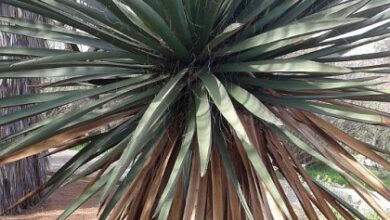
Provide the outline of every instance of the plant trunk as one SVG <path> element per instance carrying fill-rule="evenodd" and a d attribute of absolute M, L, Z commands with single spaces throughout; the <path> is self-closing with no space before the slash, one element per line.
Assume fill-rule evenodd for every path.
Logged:
<path fill-rule="evenodd" d="M 0 166 L 0 213 L 1 213 L 29 192 L 35 189 L 46 181 L 46 161 L 38 155 L 12 163 Z M 32 93 L 37 92 L 30 85 L 39 83 L 39 79 L 0 79 L 0 99 L 3 97 Z M 0 43 L 2 47 L 32 47 L 39 48 L 46 47 L 45 41 L 12 34 L 0 33 Z M 43 18 L 35 14 L 0 3 L 0 10 L 1 16 L 12 17 L 16 17 L 35 21 Z M 0 127 L 0 138 L 22 129 L 38 120 L 36 117 L 34 118 L 29 118 L 10 124 L 5 125 Z M 39 194 L 15 208 L 6 212 L 6 214 L 13 214 L 17 213 L 22 209 L 29 207 L 37 203 Z M 14 107 L 12 108 L 0 109 L 0 116 L 20 109 L 22 107 Z M 2 60 L 9 59 L 17 59 L 17 57 L 8 57 L 1 57 Z"/>

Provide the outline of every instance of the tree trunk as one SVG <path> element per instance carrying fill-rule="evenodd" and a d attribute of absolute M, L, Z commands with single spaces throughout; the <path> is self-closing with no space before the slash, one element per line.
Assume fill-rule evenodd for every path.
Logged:
<path fill-rule="evenodd" d="M 35 189 L 46 181 L 46 160 L 42 158 L 38 155 L 12 163 L 0 166 L 0 214 L 7 208 L 29 192 Z M 28 85 L 39 83 L 39 79 L 0 79 L 0 98 L 36 92 L 34 88 Z M 11 34 L 0 33 L 0 43 L 2 47 L 33 47 L 37 48 L 46 47 L 45 41 Z M 38 20 L 42 20 L 42 17 L 32 13 L 3 4 L 0 4 L 0 10 L 1 16 L 12 17 L 16 17 L 34 21 Z M 37 120 L 37 118 L 30 118 L 0 127 L 0 137 L 11 134 L 16 131 L 20 130 L 24 127 L 29 125 Z M 14 214 L 25 208 L 34 205 L 38 200 L 39 194 L 14 209 L 5 213 L 10 214 Z M 21 107 L 0 109 L 0 116 L 20 109 Z M 17 59 L 17 57 L 2 57 L 2 60 L 7 59 Z"/>

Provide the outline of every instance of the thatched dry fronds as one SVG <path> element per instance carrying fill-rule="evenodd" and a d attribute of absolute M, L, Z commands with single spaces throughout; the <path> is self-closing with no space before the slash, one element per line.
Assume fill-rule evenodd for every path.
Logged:
<path fill-rule="evenodd" d="M 26 194 L 40 185 L 46 180 L 46 163 L 44 159 L 40 159 L 38 154 L 16 162 L 0 166 L 0 213 Z M 29 85 L 38 83 L 39 79 L 0 79 L 0 98 L 24 94 L 35 93 L 35 89 Z M 40 39 L 5 33 L 0 33 L 1 46 L 9 46 L 16 47 L 20 46 L 37 48 L 46 47 L 45 41 Z M 5 16 L 16 17 L 31 20 L 42 20 L 42 17 L 36 14 L 10 6 L 4 4 L 0 4 L 0 8 L 1 16 Z M 37 116 L 6 125 L 0 127 L 0 137 L 8 136 L 17 131 L 21 130 L 27 126 L 37 121 Z M 38 200 L 39 195 L 33 197 L 18 207 L 7 212 L 12 214 L 18 212 L 19 210 L 35 204 Z M 18 110 L 24 107 L 18 106 L 11 108 L 0 108 L 0 115 L 5 115 Z M 8 60 L 15 58 L 8 56 L 3 56 L 1 60 Z"/>

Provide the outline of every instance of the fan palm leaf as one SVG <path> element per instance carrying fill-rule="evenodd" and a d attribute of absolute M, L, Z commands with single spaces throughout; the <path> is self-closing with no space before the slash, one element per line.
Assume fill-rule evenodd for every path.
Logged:
<path fill-rule="evenodd" d="M 0 78 L 36 77 L 58 79 L 56 83 L 41 85 L 47 87 L 83 85 L 73 91 L 61 92 L 45 92 L 35 95 L 18 96 L 0 100 L 1 108 L 31 104 L 28 108 L 11 113 L 0 119 L 0 126 L 41 114 L 53 109 L 83 100 L 83 104 L 75 110 L 48 118 L 12 136 L 18 140 L 10 143 L 7 137 L 0 140 L 0 163 L 7 163 L 53 148 L 64 150 L 78 144 L 87 144 L 37 191 L 44 190 L 46 197 L 60 186 L 76 181 L 93 173 L 95 178 L 59 218 L 63 220 L 94 194 L 100 193 L 99 219 L 299 219 L 295 207 L 288 199 L 280 178 L 292 189 L 309 220 L 324 216 L 328 219 L 336 219 L 336 212 L 347 219 L 366 218 L 350 204 L 310 177 L 286 144 L 287 140 L 339 173 L 360 196 L 384 219 L 388 219 L 386 212 L 375 200 L 372 190 L 390 200 L 390 189 L 377 177 L 356 161 L 351 152 L 364 155 L 389 170 L 388 151 L 378 149 L 355 139 L 326 121 L 321 115 L 381 126 L 390 126 L 390 114 L 352 104 L 351 100 L 389 102 L 389 90 L 376 87 L 384 83 L 382 77 L 390 72 L 389 64 L 354 67 L 345 62 L 390 57 L 387 51 L 346 56 L 342 55 L 351 49 L 385 39 L 389 37 L 389 1 L 359 0 L 328 3 L 314 0 L 263 1 L 219 0 L 173 0 L 161 1 L 139 0 L 90 0 L 81 3 L 69 0 L 1 0 L 1 2 L 32 11 L 60 22 L 51 25 L 27 22 L 19 19 L 0 18 L 9 24 L 0 26 L 1 31 L 72 44 L 77 50 L 65 50 L 22 48 L 0 48 L 0 54 L 6 56 L 21 56 L 26 60 L 3 62 L 0 66 Z M 92 48 L 87 53 L 77 49 L 77 44 Z M 360 77 L 361 71 L 373 76 Z"/>

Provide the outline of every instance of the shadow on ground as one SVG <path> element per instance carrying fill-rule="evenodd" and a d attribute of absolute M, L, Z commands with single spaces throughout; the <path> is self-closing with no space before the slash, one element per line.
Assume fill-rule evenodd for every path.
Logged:
<path fill-rule="evenodd" d="M 21 214 L 13 216 L 0 216 L 0 220 L 55 220 L 66 208 L 73 200 L 77 198 L 84 188 L 88 182 L 83 181 L 79 181 L 66 186 L 61 188 L 51 195 L 41 206 L 31 209 L 23 211 Z M 79 209 L 66 220 L 96 220 L 97 206 L 97 197 L 93 197 Z"/>

